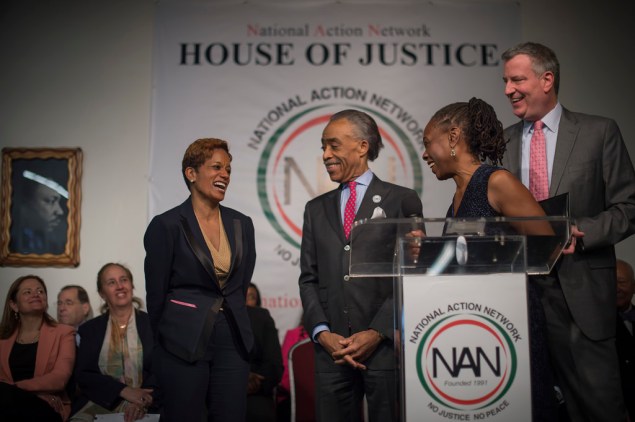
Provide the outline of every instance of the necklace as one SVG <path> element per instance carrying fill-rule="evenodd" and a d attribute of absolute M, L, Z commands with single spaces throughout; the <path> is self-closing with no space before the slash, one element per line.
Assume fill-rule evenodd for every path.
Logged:
<path fill-rule="evenodd" d="M 129 322 L 129 319 L 130 317 L 124 322 L 123 323 L 117 319 L 114 315 L 111 315 L 111 318 L 113 325 L 114 326 L 120 330 L 124 330 L 126 329 Z"/>
<path fill-rule="evenodd" d="M 24 335 L 20 334 L 17 339 L 17 343 L 22 344 L 32 344 L 36 343 L 39 339 L 40 331 L 38 330 L 34 338 L 30 340 L 31 341 L 25 339 Z"/>

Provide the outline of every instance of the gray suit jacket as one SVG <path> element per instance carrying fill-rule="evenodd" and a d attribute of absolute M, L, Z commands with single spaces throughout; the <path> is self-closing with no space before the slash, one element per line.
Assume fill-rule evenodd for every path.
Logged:
<path fill-rule="evenodd" d="M 635 171 L 616 122 L 607 118 L 571 112 L 564 108 L 559 126 L 549 196 L 569 192 L 571 216 L 580 230 L 585 233 L 583 240 L 584 248 L 571 255 L 563 256 L 556 268 L 557 274 L 568 305 L 575 321 L 586 336 L 598 341 L 615 335 L 615 260 L 614 245 L 635 232 Z M 521 144 L 523 121 L 505 129 L 505 137 L 508 142 L 503 164 L 508 170 L 520 178 Z"/>
<path fill-rule="evenodd" d="M 385 278 L 351 278 L 345 282 L 344 277 L 348 274 L 349 256 L 349 242 L 344 235 L 340 213 L 340 189 L 335 189 L 308 202 L 305 209 L 301 254 L 301 274 L 299 280 L 300 294 L 304 310 L 304 321 L 309 333 L 319 324 L 324 323 L 329 325 L 331 331 L 347 337 L 354 333 L 372 328 L 391 338 L 393 331 L 392 280 Z M 419 201 L 416 191 L 384 182 L 374 176 L 365 194 L 355 219 L 371 218 L 374 209 L 378 206 L 384 210 L 387 218 L 402 218 L 402 201 L 409 196 L 414 196 Z M 364 363 L 370 369 L 394 369 L 394 357 L 391 339 L 383 341 L 371 357 Z M 316 345 L 316 370 L 321 371 L 337 370 L 331 358 L 320 345 Z M 380 197 L 379 202 L 373 202 L 374 197 Z"/>

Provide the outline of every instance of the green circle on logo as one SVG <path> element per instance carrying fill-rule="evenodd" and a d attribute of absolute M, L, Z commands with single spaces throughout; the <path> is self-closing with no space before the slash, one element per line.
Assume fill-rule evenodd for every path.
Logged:
<path fill-rule="evenodd" d="M 296 248 L 300 248 L 299 242 L 293 238 L 281 223 L 279 218 L 276 214 L 267 193 L 267 187 L 268 183 L 267 176 L 268 165 L 275 147 L 284 133 L 288 130 L 290 126 L 310 113 L 323 108 L 333 107 L 338 104 L 325 104 L 317 106 L 311 107 L 290 117 L 279 126 L 267 140 L 260 158 L 257 170 L 257 183 L 258 197 L 265 216 L 277 233 L 284 239 Z M 410 141 L 404 130 L 389 118 L 367 107 L 356 104 L 341 105 L 342 109 L 347 108 L 355 108 L 364 111 L 380 120 L 393 130 L 400 140 L 412 165 L 413 173 L 413 188 L 420 197 L 423 192 L 423 182 L 421 161 L 415 148 Z"/>
<path fill-rule="evenodd" d="M 502 338 L 504 338 L 509 351 L 510 359 L 509 369 L 510 373 L 507 381 L 504 386 L 498 394 L 490 400 L 483 404 L 469 410 L 479 410 L 491 405 L 497 401 L 507 393 L 509 389 L 513 384 L 518 366 L 516 350 L 510 337 L 503 328 L 498 325 L 495 321 L 490 318 L 477 314 L 462 314 L 474 317 L 481 318 L 485 320 L 500 333 Z M 416 356 L 416 364 L 417 374 L 421 385 L 432 399 L 441 405 L 448 407 L 455 410 L 465 410 L 449 403 L 438 396 L 428 384 L 424 373 L 424 369 L 422 363 L 424 348 L 430 336 L 438 326 L 450 318 L 457 317 L 457 314 L 446 317 L 438 321 L 428 329 L 418 346 Z"/>

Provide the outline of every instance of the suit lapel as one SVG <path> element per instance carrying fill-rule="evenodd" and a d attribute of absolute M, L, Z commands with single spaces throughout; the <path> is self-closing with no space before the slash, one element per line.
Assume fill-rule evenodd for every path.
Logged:
<path fill-rule="evenodd" d="M 191 231 L 195 242 L 197 242 L 199 248 L 209 260 L 211 264 L 211 268 L 213 268 L 213 258 L 205 240 L 197 219 L 195 215 L 190 196 L 181 206 L 181 214 L 186 220 L 189 225 Z M 214 272 L 210 274 L 216 286 L 220 289 L 219 281 Z M 201 265 L 205 266 L 201 261 Z M 192 251 L 196 255 L 196 252 Z"/>
<path fill-rule="evenodd" d="M 347 241 L 344 235 L 343 225 L 341 219 L 340 207 L 341 193 L 341 187 L 328 193 L 323 203 L 326 220 L 331 227 L 333 232 L 337 233 L 340 239 L 344 244 Z"/>
<path fill-rule="evenodd" d="M 41 376 L 45 373 L 50 350 L 52 350 L 55 339 L 54 328 L 43 322 L 40 331 L 40 336 L 38 342 L 34 372 L 34 377 Z"/>
<path fill-rule="evenodd" d="M 371 218 L 374 210 L 377 206 L 381 206 L 381 202 L 385 199 L 386 188 L 382 181 L 374 175 L 366 191 L 355 217 L 355 221 L 366 218 Z M 331 191 L 325 199 L 324 204 L 326 219 L 331 226 L 334 232 L 338 233 L 343 243 L 348 241 L 344 235 L 343 225 L 341 219 L 341 188 Z M 374 202 L 373 197 L 379 196 L 379 202 Z"/>
<path fill-rule="evenodd" d="M 380 208 L 386 196 L 387 189 L 383 182 L 374 175 L 368 187 L 359 209 L 356 215 L 355 220 L 372 217 L 374 209 L 379 206 Z"/>
<path fill-rule="evenodd" d="M 211 252 L 210 252 L 202 232 L 199 225 L 198 221 L 195 215 L 190 197 L 187 201 L 183 203 L 181 209 L 181 213 L 186 219 L 191 229 L 193 236 L 210 260 L 212 260 Z"/>
<path fill-rule="evenodd" d="M 230 246 L 231 254 L 231 264 L 229 272 L 230 276 L 234 269 L 240 261 L 242 247 L 239 247 L 238 242 L 242 242 L 242 237 L 237 235 L 239 235 L 235 229 L 235 225 L 238 225 L 240 228 L 240 220 L 230 218 L 227 214 L 226 208 L 221 206 L 220 211 L 224 229 L 226 233 Z M 229 277 L 227 281 L 229 282 Z"/>
<path fill-rule="evenodd" d="M 552 174 L 549 192 L 550 197 L 554 196 L 558 193 L 558 189 L 562 180 L 567 163 L 576 140 L 579 129 L 576 124 L 575 120 L 567 110 L 563 108 L 563 110 L 558 129 L 556 148 L 552 170 Z"/>
<path fill-rule="evenodd" d="M 520 164 L 522 161 L 521 153 L 522 135 L 523 124 L 521 120 L 520 122 L 510 127 L 509 132 L 509 137 L 507 141 L 507 148 L 504 156 L 503 163 L 504 167 L 518 178 L 521 179 L 520 168 Z"/>

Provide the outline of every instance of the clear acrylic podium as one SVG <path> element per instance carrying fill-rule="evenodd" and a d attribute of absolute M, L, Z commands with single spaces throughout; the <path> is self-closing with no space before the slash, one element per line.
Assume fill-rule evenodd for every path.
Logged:
<path fill-rule="evenodd" d="M 395 355 L 398 378 L 398 399 L 400 421 L 488 420 L 501 421 L 532 421 L 527 293 L 527 275 L 550 273 L 569 239 L 569 219 L 565 217 L 519 218 L 495 218 L 472 219 L 377 219 L 356 221 L 351 234 L 350 277 L 385 277 L 387 282 L 393 282 Z"/>

